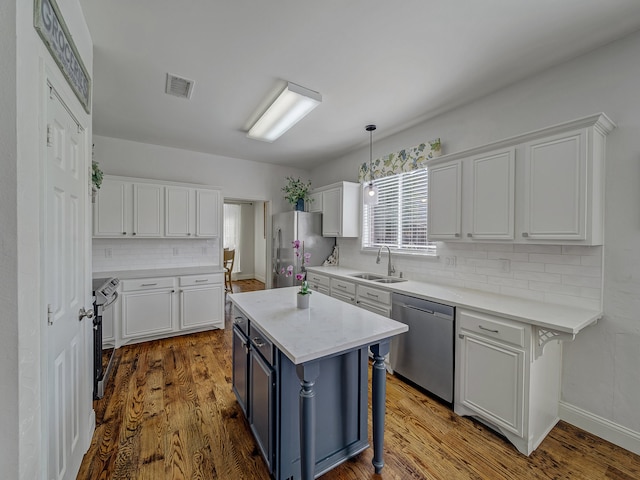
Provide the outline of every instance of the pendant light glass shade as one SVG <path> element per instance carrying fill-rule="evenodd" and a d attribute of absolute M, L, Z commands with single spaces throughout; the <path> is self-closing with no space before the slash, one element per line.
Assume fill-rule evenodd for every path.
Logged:
<path fill-rule="evenodd" d="M 373 206 L 378 204 L 378 189 L 374 182 L 374 177 L 372 163 L 372 132 L 377 129 L 376 125 L 367 125 L 364 129 L 370 133 L 370 157 L 369 164 L 370 182 L 364 187 L 363 194 L 363 203 L 366 205 Z"/>

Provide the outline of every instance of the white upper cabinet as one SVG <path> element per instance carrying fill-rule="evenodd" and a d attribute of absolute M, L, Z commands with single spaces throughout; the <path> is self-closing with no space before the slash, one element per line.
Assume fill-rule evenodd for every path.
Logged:
<path fill-rule="evenodd" d="M 440 240 L 459 239 L 461 235 L 462 191 L 462 161 L 453 161 L 437 165 L 429 168 L 428 181 L 428 232 L 429 240 Z"/>
<path fill-rule="evenodd" d="M 471 224 L 467 233 L 468 237 L 477 240 L 514 240 L 515 204 L 515 147 L 477 156 L 467 160 L 471 171 Z"/>
<path fill-rule="evenodd" d="M 168 237 L 182 237 L 191 236 L 195 230 L 195 197 L 194 190 L 190 188 L 180 187 L 166 187 L 166 191 L 165 195 L 166 203 L 165 235 Z"/>
<path fill-rule="evenodd" d="M 126 236 L 132 234 L 132 183 L 123 181 L 111 180 L 105 178 L 100 189 L 94 206 L 93 233 L 95 237 L 107 237 Z"/>
<path fill-rule="evenodd" d="M 315 192 L 310 194 L 309 199 L 309 203 L 308 212 L 322 212 L 323 206 L 323 196 L 322 192 Z"/>
<path fill-rule="evenodd" d="M 94 237 L 128 237 L 135 238 L 164 237 L 196 238 L 218 237 L 221 229 L 221 192 L 214 188 L 202 188 L 195 185 L 166 182 L 152 183 L 144 179 L 110 176 L 105 176 L 102 186 L 98 193 L 94 210 Z"/>
<path fill-rule="evenodd" d="M 315 189 L 311 196 L 314 200 L 309 208 L 313 207 L 313 211 L 318 211 L 316 204 L 320 205 L 323 216 L 322 221 L 322 234 L 326 237 L 358 237 L 360 220 L 359 216 L 360 198 L 360 184 L 352 182 L 340 182 Z"/>
<path fill-rule="evenodd" d="M 164 224 L 164 187 L 160 185 L 134 183 L 133 210 L 133 230 L 132 235 L 142 237 L 159 237 L 163 236 Z"/>
<path fill-rule="evenodd" d="M 520 243 L 602 245 L 603 238 L 605 136 L 616 126 L 605 114 L 597 114 L 502 141 L 438 158 L 429 162 L 429 239 L 447 241 L 508 241 Z"/>
<path fill-rule="evenodd" d="M 195 192 L 196 203 L 195 214 L 195 233 L 197 237 L 216 237 L 220 235 L 220 228 L 219 228 L 221 216 L 220 211 L 221 207 L 220 192 L 216 190 L 196 189 Z"/>
<path fill-rule="evenodd" d="M 219 236 L 220 206 L 220 192 L 216 190 L 188 188 L 184 187 L 166 187 L 166 218 L 165 223 L 166 227 L 165 236 L 170 237 L 215 237 Z"/>
<path fill-rule="evenodd" d="M 524 165 L 524 219 L 522 237 L 532 239 L 579 240 L 587 240 L 587 213 L 588 209 L 587 192 L 587 171 L 592 170 L 593 160 L 600 162 L 602 157 L 595 159 L 589 150 L 588 141 L 589 134 L 586 128 L 581 130 L 526 143 L 524 147 L 525 160 Z M 593 229 L 590 233 L 591 239 L 600 238 L 600 234 Z"/>

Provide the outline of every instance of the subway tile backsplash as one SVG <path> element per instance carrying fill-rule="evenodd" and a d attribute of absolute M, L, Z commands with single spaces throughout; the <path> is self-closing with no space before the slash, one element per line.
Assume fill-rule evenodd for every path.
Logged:
<path fill-rule="evenodd" d="M 403 255 L 394 255 L 393 260 L 397 274 L 402 271 L 405 277 L 416 280 L 479 290 L 549 303 L 595 309 L 602 309 L 602 247 L 549 245 L 438 243 L 438 258 Z M 375 255 L 360 252 L 360 245 L 357 239 L 339 239 L 341 265 L 373 272 L 385 273 L 387 260 L 385 252 L 380 266 L 375 264 Z"/>
<path fill-rule="evenodd" d="M 219 238 L 212 239 L 93 239 L 93 271 L 116 271 L 142 269 L 155 269 L 177 267 L 220 266 L 220 253 Z"/>

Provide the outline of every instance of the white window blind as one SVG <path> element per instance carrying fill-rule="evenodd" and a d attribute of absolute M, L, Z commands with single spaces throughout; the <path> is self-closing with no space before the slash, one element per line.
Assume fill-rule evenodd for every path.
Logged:
<path fill-rule="evenodd" d="M 362 248 L 378 248 L 385 245 L 396 251 L 400 251 L 420 253 L 435 253 L 435 244 L 427 242 L 427 203 L 428 169 L 425 168 L 382 178 L 374 181 L 378 188 L 378 204 L 374 206 L 363 205 L 363 225 Z"/>

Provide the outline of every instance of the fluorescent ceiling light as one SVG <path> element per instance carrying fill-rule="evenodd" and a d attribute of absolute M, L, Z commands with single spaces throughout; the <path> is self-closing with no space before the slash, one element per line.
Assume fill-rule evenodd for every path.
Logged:
<path fill-rule="evenodd" d="M 256 122 L 247 134 L 248 137 L 269 142 L 273 142 L 304 117 L 318 105 L 322 102 L 322 96 L 318 93 L 290 82 L 271 105 Z"/>

